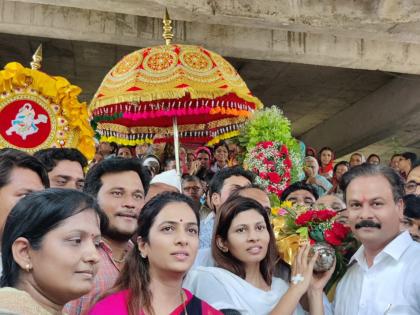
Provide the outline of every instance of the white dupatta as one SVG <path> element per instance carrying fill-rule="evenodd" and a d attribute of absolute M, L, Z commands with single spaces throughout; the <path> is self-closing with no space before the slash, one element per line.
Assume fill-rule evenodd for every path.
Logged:
<path fill-rule="evenodd" d="M 183 287 L 191 291 L 194 295 L 210 304 L 215 308 L 220 310 L 227 309 L 233 309 L 238 311 L 243 315 L 268 315 L 288 289 L 288 284 L 280 278 L 273 278 L 270 291 L 264 291 L 255 287 L 243 279 L 224 269 L 215 267 L 198 267 L 189 271 L 185 280 L 184 279 Z M 297 315 L 306 314 L 299 305 L 294 314 Z"/>

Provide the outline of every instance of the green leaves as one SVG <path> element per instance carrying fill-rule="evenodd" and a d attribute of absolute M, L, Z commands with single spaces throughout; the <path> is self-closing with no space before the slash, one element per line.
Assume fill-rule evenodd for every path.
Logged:
<path fill-rule="evenodd" d="M 292 162 L 291 177 L 291 181 L 294 182 L 301 180 L 302 172 L 303 158 L 299 143 L 291 134 L 291 123 L 279 108 L 275 106 L 272 106 L 255 112 L 251 118 L 244 126 L 239 137 L 239 141 L 242 146 L 246 148 L 247 152 L 246 157 L 248 158 L 251 151 L 259 142 L 266 141 L 275 141 L 287 146 Z"/>
<path fill-rule="evenodd" d="M 323 242 L 324 240 L 323 229 L 318 226 L 314 228 L 313 228 L 309 234 L 311 238 L 317 242 Z"/>

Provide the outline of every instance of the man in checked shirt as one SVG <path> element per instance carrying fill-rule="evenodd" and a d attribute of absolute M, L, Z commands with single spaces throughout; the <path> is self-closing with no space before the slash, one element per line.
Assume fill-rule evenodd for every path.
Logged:
<path fill-rule="evenodd" d="M 87 174 L 84 187 L 84 191 L 95 196 L 106 218 L 105 224 L 101 224 L 101 231 L 103 238 L 99 251 L 101 259 L 99 265 L 99 269 L 94 281 L 94 289 L 88 294 L 67 304 L 64 309 L 64 313 L 71 315 L 82 315 L 87 314 L 97 298 L 113 286 L 125 262 L 126 257 L 133 246 L 131 239 L 137 228 L 137 218 L 144 204 L 144 200 L 149 186 L 150 179 L 146 170 L 141 166 L 141 162 L 137 159 L 127 159 L 114 157 L 102 161 L 93 167 Z"/>

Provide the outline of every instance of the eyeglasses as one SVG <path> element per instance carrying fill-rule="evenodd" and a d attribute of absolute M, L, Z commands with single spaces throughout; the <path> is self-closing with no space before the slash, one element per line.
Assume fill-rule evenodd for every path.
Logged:
<path fill-rule="evenodd" d="M 200 188 L 201 187 L 186 187 L 182 189 L 187 192 L 191 192 L 195 193 L 199 192 Z"/>
<path fill-rule="evenodd" d="M 417 188 L 417 186 L 420 186 L 420 183 L 413 181 L 411 181 L 405 184 L 405 189 L 407 193 L 415 192 Z"/>

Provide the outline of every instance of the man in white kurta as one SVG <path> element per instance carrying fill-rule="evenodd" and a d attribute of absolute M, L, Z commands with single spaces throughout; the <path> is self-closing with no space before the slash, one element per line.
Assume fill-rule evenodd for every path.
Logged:
<path fill-rule="evenodd" d="M 420 245 L 412 240 L 408 232 L 400 232 L 400 222 L 402 218 L 404 206 L 402 200 L 404 193 L 402 179 L 391 168 L 371 165 L 362 165 L 354 168 L 344 175 L 342 184 L 349 215 L 349 223 L 356 237 L 361 241 L 362 245 L 351 259 L 350 266 L 345 275 L 338 285 L 334 303 L 334 315 L 411 315 L 420 314 Z"/>

